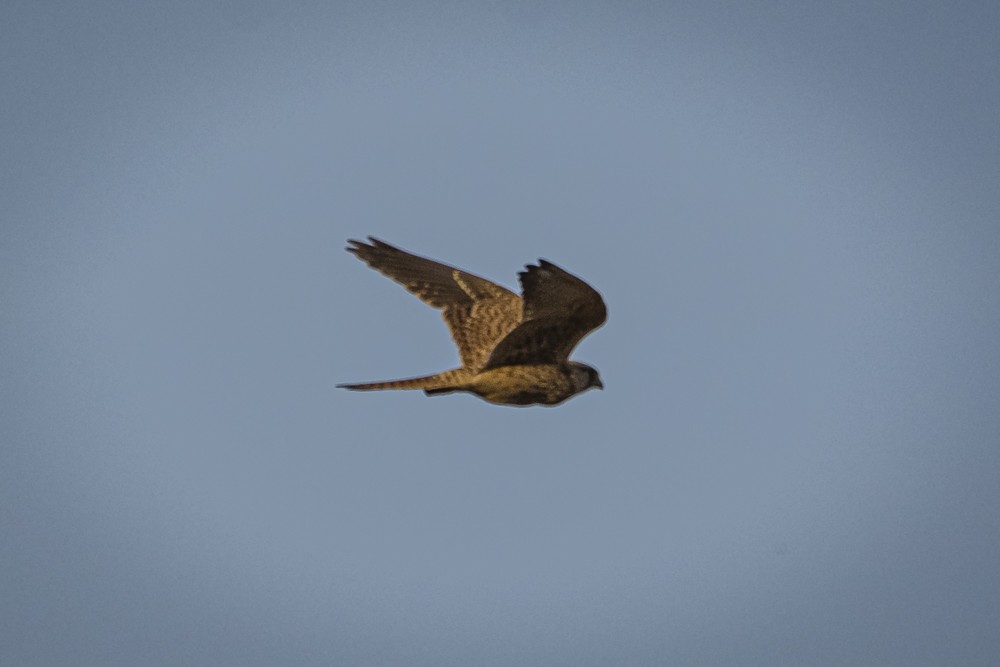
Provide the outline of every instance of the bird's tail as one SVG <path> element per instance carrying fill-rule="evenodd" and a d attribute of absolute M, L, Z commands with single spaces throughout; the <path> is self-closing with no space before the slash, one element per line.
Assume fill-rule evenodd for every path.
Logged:
<path fill-rule="evenodd" d="M 357 391 L 396 390 L 407 390 L 424 389 L 428 394 L 435 393 L 444 393 L 454 390 L 471 376 L 468 370 L 459 368 L 428 376 L 406 379 L 377 382 L 346 384 L 340 384 L 336 387 Z"/>

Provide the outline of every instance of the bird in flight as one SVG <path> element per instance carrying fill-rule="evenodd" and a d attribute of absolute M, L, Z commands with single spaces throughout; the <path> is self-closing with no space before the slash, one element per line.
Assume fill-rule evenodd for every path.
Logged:
<path fill-rule="evenodd" d="M 412 254 L 369 236 L 368 243 L 351 239 L 347 250 L 371 267 L 395 281 L 429 305 L 440 310 L 459 352 L 462 366 L 432 375 L 402 380 L 337 385 L 343 388 L 362 391 L 402 389 L 422 389 L 428 396 L 468 391 L 494 404 L 524 406 L 533 404 L 556 405 L 592 387 L 603 388 L 597 369 L 567 358 L 581 339 L 606 321 L 606 307 L 599 293 L 582 280 L 543 259 L 518 274 L 523 292 L 520 296 L 495 283 L 453 267 Z"/>

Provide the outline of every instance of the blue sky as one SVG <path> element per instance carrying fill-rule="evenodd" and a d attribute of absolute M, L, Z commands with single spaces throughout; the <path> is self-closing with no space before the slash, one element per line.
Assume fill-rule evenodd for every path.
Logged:
<path fill-rule="evenodd" d="M 1000 47 L 996 3 L 170 3 L 7 3 L 0 21 L 2 256 L 0 475 L 0 662 L 51 665 L 587 665 L 628 664 L 993 665 L 1000 650 L 999 410 L 1000 246 Z M 335 383 L 422 375 L 454 366 L 456 355 L 438 314 L 343 251 L 345 240 L 369 234 L 514 287 L 520 267 L 542 256 L 589 280 L 605 296 L 610 318 L 574 355 L 599 369 L 606 386 L 553 409 L 497 408 L 468 396 L 342 392 Z"/>

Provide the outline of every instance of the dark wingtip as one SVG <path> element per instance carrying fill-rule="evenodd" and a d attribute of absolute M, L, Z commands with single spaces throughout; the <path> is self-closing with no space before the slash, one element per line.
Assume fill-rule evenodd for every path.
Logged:
<path fill-rule="evenodd" d="M 347 251 L 355 254 L 361 250 L 370 247 L 365 242 L 354 239 L 348 239 L 347 243 L 350 244 L 344 249 Z"/>
<path fill-rule="evenodd" d="M 365 383 L 340 383 L 335 385 L 335 388 L 342 389 L 353 390 L 357 390 L 365 385 Z"/>
<path fill-rule="evenodd" d="M 548 260 L 540 257 L 537 261 L 537 264 L 530 264 L 526 265 L 526 269 L 528 272 L 535 271 L 543 269 L 559 269 L 559 267 L 553 263 Z"/>
<path fill-rule="evenodd" d="M 558 266 L 543 258 L 540 258 L 537 264 L 529 264 L 525 265 L 525 270 L 518 273 L 518 275 L 522 278 L 528 277 L 537 272 L 544 270 L 560 270 Z"/>
<path fill-rule="evenodd" d="M 398 249 L 391 245 L 373 236 L 367 236 L 367 242 L 354 239 L 348 239 L 349 246 L 344 249 L 354 254 L 360 258 L 364 259 L 364 255 L 369 255 L 374 252 L 383 251 L 397 251 Z"/>
<path fill-rule="evenodd" d="M 347 243 L 360 247 L 391 247 L 389 244 L 373 236 L 370 235 L 366 237 L 367 241 L 363 241 L 355 239 L 348 239 Z"/>

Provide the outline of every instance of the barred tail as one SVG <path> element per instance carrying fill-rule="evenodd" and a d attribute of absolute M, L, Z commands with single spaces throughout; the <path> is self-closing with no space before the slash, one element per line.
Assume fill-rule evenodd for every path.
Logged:
<path fill-rule="evenodd" d="M 351 384 L 338 384 L 337 387 L 357 391 L 396 390 L 408 390 L 423 389 L 429 392 L 442 393 L 436 390 L 451 391 L 468 379 L 470 373 L 464 369 L 454 369 L 433 375 L 415 378 L 389 381 Z"/>

